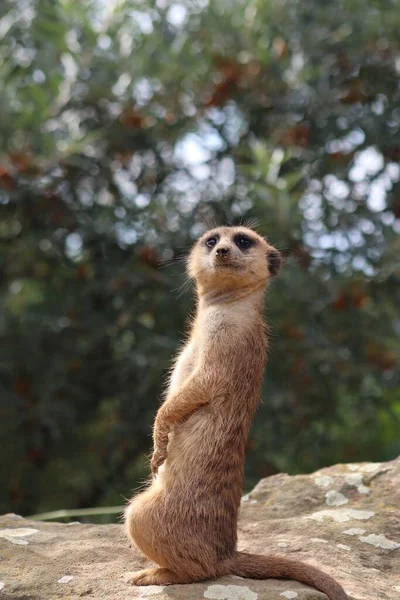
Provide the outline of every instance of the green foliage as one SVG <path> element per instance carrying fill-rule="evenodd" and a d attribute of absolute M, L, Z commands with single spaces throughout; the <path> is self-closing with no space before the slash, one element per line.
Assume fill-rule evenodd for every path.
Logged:
<path fill-rule="evenodd" d="M 390 459 L 400 451 L 399 305 L 400 191 L 399 1 L 251 0 L 185 0 L 179 3 L 138 1 L 4 0 L 0 7 L 0 387 L 1 480 L 0 509 L 25 513 L 116 504 L 146 477 L 151 425 L 171 357 L 182 339 L 192 302 L 180 258 L 208 224 L 257 221 L 258 229 L 283 251 L 287 263 L 268 293 L 267 312 L 271 327 L 271 350 L 262 405 L 250 438 L 246 486 L 277 470 L 299 472 L 340 461 Z"/>

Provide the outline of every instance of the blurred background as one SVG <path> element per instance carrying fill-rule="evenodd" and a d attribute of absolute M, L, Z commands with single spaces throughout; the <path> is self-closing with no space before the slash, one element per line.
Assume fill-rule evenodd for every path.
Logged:
<path fill-rule="evenodd" d="M 245 487 L 247 491 L 261 478 L 277 472 L 304 473 L 332 463 L 391 459 L 400 452 L 400 166 L 400 0 L 278 0 L 156 0 L 2 0 L 0 14 L 0 511 L 30 515 L 50 510 L 119 506 L 147 476 L 152 426 L 170 359 L 182 339 L 193 304 L 193 290 L 186 282 L 183 258 L 195 239 L 210 225 L 254 221 L 258 230 L 283 252 L 287 264 L 270 286 L 266 304 L 271 331 L 271 350 L 261 405 L 249 438 Z"/>

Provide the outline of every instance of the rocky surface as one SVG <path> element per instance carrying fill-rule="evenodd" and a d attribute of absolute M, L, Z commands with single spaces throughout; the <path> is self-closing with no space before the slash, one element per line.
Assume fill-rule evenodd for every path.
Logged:
<path fill-rule="evenodd" d="M 239 548 L 258 553 L 279 553 L 319 566 L 339 580 L 353 600 L 400 600 L 400 459 L 390 462 L 337 465 L 309 475 L 292 477 L 282 474 L 261 481 L 251 493 L 243 499 L 239 531 L 240 539 Z M 164 587 L 133 587 L 126 583 L 128 573 L 151 564 L 135 550 L 130 548 L 121 525 L 60 524 L 29 521 L 15 515 L 0 516 L 0 600 L 17 599 L 22 600 L 95 599 L 130 600 L 151 598 L 155 600 L 205 599 L 224 600 L 327 600 L 325 595 L 296 582 L 275 580 L 257 581 L 228 577 L 199 584 Z"/>

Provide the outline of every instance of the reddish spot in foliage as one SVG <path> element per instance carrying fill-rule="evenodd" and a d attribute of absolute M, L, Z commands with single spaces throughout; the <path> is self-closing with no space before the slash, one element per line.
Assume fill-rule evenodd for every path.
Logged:
<path fill-rule="evenodd" d="M 306 338 L 305 337 L 304 329 L 292 323 L 286 323 L 283 327 L 284 331 L 288 337 L 292 338 L 298 341 L 302 341 Z"/>
<path fill-rule="evenodd" d="M 395 162 L 400 162 L 400 146 L 387 146 L 382 148 L 382 152 L 385 158 L 391 160 Z"/>
<path fill-rule="evenodd" d="M 345 295 L 341 294 L 332 304 L 332 305 L 336 310 L 341 311 L 345 310 L 348 306 L 348 300 Z"/>
<path fill-rule="evenodd" d="M 84 280 L 86 279 L 88 274 L 88 270 L 87 266 L 82 264 L 83 265 L 79 265 L 77 271 L 77 279 L 80 280 Z"/>
<path fill-rule="evenodd" d="M 23 501 L 24 496 L 23 493 L 22 489 L 18 486 L 13 485 L 9 487 L 9 491 L 10 497 L 12 504 L 16 505 Z"/>
<path fill-rule="evenodd" d="M 154 247 L 150 246 L 144 246 L 138 250 L 138 255 L 140 262 L 149 266 L 153 267 L 157 267 L 159 263 L 158 255 Z"/>
<path fill-rule="evenodd" d="M 139 129 L 143 127 L 145 123 L 144 117 L 139 114 L 135 109 L 131 107 L 125 110 L 121 115 L 120 120 L 121 124 L 130 129 Z"/>
<path fill-rule="evenodd" d="M 293 362 L 293 371 L 297 373 L 298 373 L 304 369 L 305 364 L 303 359 L 298 357 L 296 357 Z"/>
<path fill-rule="evenodd" d="M 335 162 L 341 165 L 347 165 L 352 159 L 354 155 L 354 152 L 345 153 L 339 152 L 333 152 L 329 154 L 329 158 L 330 158 L 332 162 Z"/>
<path fill-rule="evenodd" d="M 177 121 L 176 116 L 171 112 L 166 112 L 164 116 L 164 120 L 168 125 L 175 124 Z"/>
<path fill-rule="evenodd" d="M 398 196 L 393 202 L 391 207 L 394 215 L 396 218 L 400 218 L 400 196 Z"/>
<path fill-rule="evenodd" d="M 33 449 L 29 451 L 28 451 L 25 457 L 28 462 L 37 463 L 41 461 L 44 458 L 43 451 L 37 449 Z"/>
<path fill-rule="evenodd" d="M 309 428 L 309 420 L 307 416 L 305 415 L 301 415 L 297 420 L 296 425 L 298 430 L 299 429 L 306 429 L 308 426 Z"/>
<path fill-rule="evenodd" d="M 312 262 L 312 257 L 308 249 L 304 246 L 299 244 L 294 251 L 294 256 L 299 265 L 303 267 L 304 269 L 308 269 L 310 266 Z"/>
<path fill-rule="evenodd" d="M 301 123 L 287 129 L 282 138 L 282 143 L 287 146 L 294 146 L 307 147 L 310 142 L 310 126 L 306 123 Z"/>
<path fill-rule="evenodd" d="M 124 453 L 128 451 L 130 446 L 130 441 L 125 438 L 124 438 L 120 440 L 119 444 L 119 448 L 122 453 Z"/>
<path fill-rule="evenodd" d="M 66 317 L 76 324 L 80 319 L 80 313 L 78 309 L 74 307 L 69 309 L 68 309 L 66 313 Z"/>
<path fill-rule="evenodd" d="M 393 369 L 398 362 L 400 357 L 392 350 L 386 348 L 382 345 L 374 341 L 372 341 L 367 343 L 366 348 L 366 355 L 368 360 L 373 364 L 383 371 Z"/>
<path fill-rule="evenodd" d="M 205 107 L 211 107 L 215 106 L 218 107 L 223 105 L 235 94 L 237 87 L 239 76 L 232 76 L 217 84 L 213 93 L 211 97 L 205 103 Z"/>
<path fill-rule="evenodd" d="M 0 185 L 4 188 L 9 191 L 13 189 L 14 187 L 14 182 L 13 178 L 6 167 L 2 166 L 0 166 Z"/>
<path fill-rule="evenodd" d="M 353 298 L 353 302 L 355 307 L 360 308 L 364 305 L 367 297 L 365 294 L 360 294 L 362 293 L 355 295 Z"/>
<path fill-rule="evenodd" d="M 81 362 L 79 360 L 75 359 L 72 359 L 74 360 L 69 361 L 68 365 L 70 370 L 72 371 L 76 371 L 80 370 L 81 366 Z"/>
<path fill-rule="evenodd" d="M 25 153 L 19 152 L 9 154 L 9 158 L 14 167 L 19 171 L 22 172 L 29 170 L 32 165 L 32 157 Z"/>
<path fill-rule="evenodd" d="M 345 105 L 349 104 L 353 104 L 359 102 L 364 103 L 369 101 L 373 99 L 374 95 L 371 93 L 367 93 L 365 89 L 363 89 L 362 82 L 359 78 L 355 78 L 349 82 L 347 89 L 343 93 L 340 98 L 340 102 Z"/>
<path fill-rule="evenodd" d="M 288 46 L 284 39 L 280 37 L 278 37 L 273 40 L 272 46 L 276 56 L 280 59 L 286 58 L 287 57 L 289 52 L 288 50 Z"/>
<path fill-rule="evenodd" d="M 234 59 L 220 57 L 216 59 L 217 68 L 222 77 L 221 81 L 216 84 L 213 92 L 204 103 L 206 107 L 221 106 L 227 102 L 235 93 L 238 87 L 239 81 L 243 74 L 243 66 L 241 65 Z"/>
<path fill-rule="evenodd" d="M 248 439 L 245 446 L 246 450 L 246 452 L 253 450 L 256 446 L 253 440 L 249 439 Z"/>
<path fill-rule="evenodd" d="M 336 54 L 336 59 L 337 65 L 342 72 L 347 72 L 351 70 L 352 66 L 352 64 L 347 54 L 341 50 L 338 50 Z"/>
<path fill-rule="evenodd" d="M 32 384 L 31 380 L 26 377 L 22 376 L 17 378 L 14 383 L 14 390 L 16 394 L 25 399 L 30 398 L 32 391 Z"/>
<path fill-rule="evenodd" d="M 275 467 L 268 463 L 263 463 L 263 464 L 257 466 L 257 472 L 259 477 L 268 477 L 277 473 L 277 471 Z"/>

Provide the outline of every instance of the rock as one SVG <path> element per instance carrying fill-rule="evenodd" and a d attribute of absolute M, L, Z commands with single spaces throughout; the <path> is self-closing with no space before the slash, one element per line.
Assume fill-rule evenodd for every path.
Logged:
<path fill-rule="evenodd" d="M 308 562 L 323 569 L 339 580 L 353 600 L 395 600 L 400 598 L 400 459 L 391 462 L 338 465 L 323 469 L 313 474 L 293 477 L 282 474 L 262 480 L 250 494 L 243 498 L 239 528 L 239 549 L 252 552 L 280 554 Z M 129 572 L 151 565 L 138 551 L 130 548 L 121 525 L 62 524 L 50 522 L 33 522 L 14 515 L 4 515 L 0 520 L 0 599 L 39 600 L 73 600 L 83 598 L 122 600 L 184 600 L 188 599 L 241 600 L 327 600 L 325 595 L 297 582 L 278 580 L 255 581 L 236 577 L 227 577 L 199 584 L 164 587 L 160 586 L 134 587 L 126 583 Z"/>

